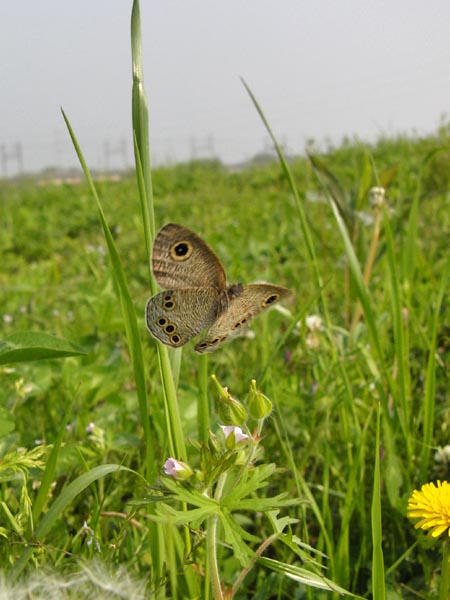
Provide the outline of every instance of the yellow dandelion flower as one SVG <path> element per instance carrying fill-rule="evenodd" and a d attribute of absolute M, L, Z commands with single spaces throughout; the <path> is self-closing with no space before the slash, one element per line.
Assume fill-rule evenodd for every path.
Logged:
<path fill-rule="evenodd" d="M 438 479 L 437 486 L 433 483 L 428 483 L 423 485 L 420 491 L 414 490 L 408 502 L 407 511 L 408 518 L 422 518 L 415 526 L 424 530 L 431 529 L 431 536 L 436 538 L 448 530 L 448 534 L 450 538 L 450 484 L 446 481 L 441 482 Z"/>

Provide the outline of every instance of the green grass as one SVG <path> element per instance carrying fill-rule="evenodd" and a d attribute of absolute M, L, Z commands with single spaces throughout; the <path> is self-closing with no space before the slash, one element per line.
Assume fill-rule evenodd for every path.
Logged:
<path fill-rule="evenodd" d="M 217 161 L 191 163 L 149 171 L 146 107 L 141 78 L 139 23 L 135 12 L 133 35 L 134 84 L 133 99 L 137 171 L 119 181 L 57 186 L 30 180 L 0 184 L 0 270 L 1 343 L 14 333 L 23 346 L 12 353 L 22 361 L 0 366 L 2 425 L 0 429 L 0 553 L 5 586 L 20 573 L 24 584 L 51 570 L 56 586 L 76 576 L 88 587 L 107 574 L 90 576 L 92 569 L 127 572 L 122 581 L 161 598 L 218 598 L 222 581 L 238 598 L 329 598 L 341 587 L 365 598 L 439 598 L 441 547 L 416 531 L 404 514 L 411 491 L 429 481 L 449 478 L 449 463 L 435 460 L 436 450 L 448 444 L 450 335 L 448 307 L 450 210 L 449 128 L 444 126 L 430 137 L 383 139 L 373 146 L 349 141 L 324 153 L 287 163 L 280 152 L 281 162 L 231 173 Z M 195 355 L 191 343 L 181 353 L 159 346 L 144 328 L 144 302 L 156 289 L 149 273 L 149 250 L 155 229 L 169 221 L 180 222 L 196 231 L 218 252 L 231 282 L 271 281 L 294 289 L 297 297 L 286 313 L 272 311 L 253 322 L 254 339 L 239 338 L 207 357 Z M 228 420 L 261 437 L 240 452 L 223 444 L 218 425 Z M 252 379 L 274 406 L 271 417 L 242 419 L 242 408 L 252 411 L 249 387 Z M 168 455 L 186 461 L 199 475 L 185 484 L 161 476 Z M 386 186 L 386 206 L 379 210 L 369 207 L 369 188 Z M 306 315 L 320 314 L 324 327 L 308 332 Z M 26 350 L 27 331 L 54 335 L 67 343 L 41 336 Z M 213 373 L 237 403 L 210 381 Z M 0 346 L 0 358 L 10 356 L 11 346 Z M 334 591 L 324 591 L 325 577 Z M 67 597 L 78 597 L 68 586 Z"/>
<path fill-rule="evenodd" d="M 449 190 L 422 185 L 418 196 L 416 236 L 412 243 L 408 236 L 418 167 L 435 139 L 411 140 L 393 140 L 384 156 L 376 146 L 370 150 L 380 171 L 397 161 L 402 170 L 387 189 L 388 209 L 371 277 L 362 297 L 370 306 L 352 334 L 350 316 L 360 295 L 354 276 L 350 286 L 350 312 L 345 305 L 346 268 L 345 245 L 329 204 L 304 201 L 314 193 L 325 200 L 322 184 L 310 176 L 306 160 L 290 164 L 312 234 L 330 323 L 317 336 L 318 348 L 309 346 L 305 326 L 288 331 L 290 321 L 274 311 L 254 321 L 255 339 L 236 340 L 204 361 L 188 346 L 183 353 L 177 395 L 186 441 L 198 437 L 197 404 L 212 372 L 236 396 L 245 399 L 250 380 L 255 378 L 276 409 L 264 428 L 265 460 L 287 469 L 272 474 L 267 491 L 271 497 L 282 491 L 306 502 L 285 512 L 301 520 L 290 527 L 306 543 L 326 554 L 327 578 L 366 597 L 371 587 L 372 555 L 371 507 L 374 477 L 377 404 L 381 403 L 380 519 L 387 590 L 397 590 L 398 597 L 414 597 L 408 588 L 429 595 L 440 560 L 438 553 L 417 535 L 403 512 L 411 491 L 426 481 L 448 478 L 448 466 L 434 461 L 435 448 L 448 442 L 448 268 Z M 144 433 L 122 315 L 95 207 L 84 184 L 74 187 L 5 182 L 2 186 L 1 249 L 3 264 L 0 289 L 2 314 L 13 318 L 2 322 L 2 336 L 29 330 L 51 333 L 85 348 L 86 356 L 17 364 L 2 370 L 1 402 L 14 422 L 14 430 L 1 438 L 2 457 L 23 447 L 32 451 L 37 439 L 56 444 L 69 404 L 73 404 L 71 426 L 64 434 L 44 510 L 45 515 L 75 479 L 103 464 L 124 465 L 145 476 L 147 471 Z M 319 312 L 320 294 L 299 227 L 297 208 L 277 164 L 231 174 L 218 163 L 197 163 L 153 171 L 156 222 L 178 221 L 194 228 L 219 252 L 231 281 L 271 280 L 296 290 L 296 304 L 288 307 L 294 314 Z M 94 546 L 87 546 L 82 529 L 85 518 L 94 530 L 106 564 L 126 565 L 131 573 L 150 580 L 152 587 L 165 580 L 164 564 L 155 564 L 158 553 L 167 554 L 166 545 L 155 547 L 146 509 L 132 506 L 150 493 L 136 476 L 126 471 L 100 480 L 71 498 L 48 531 L 41 521 L 33 525 L 29 508 L 38 500 L 33 482 L 41 480 L 43 465 L 31 460 L 17 472 L 6 460 L 2 473 L 2 500 L 9 510 L 0 513 L 5 540 L 1 548 L 3 565 L 19 560 L 27 543 L 43 531 L 33 557 L 34 565 L 62 569 L 95 555 Z M 160 473 L 169 451 L 156 343 L 145 330 L 142 310 L 149 294 L 148 269 L 136 183 L 131 176 L 118 183 L 100 183 L 97 187 L 126 274 L 142 343 L 154 454 L 154 471 Z M 245 577 L 241 593 L 266 598 L 296 597 L 301 585 L 274 571 L 264 579 L 262 565 Z M 346 178 L 358 185 L 360 162 L 368 150 L 357 145 L 344 151 L 355 166 L 352 178 L 340 165 L 341 148 L 321 158 L 339 179 L 350 199 L 353 191 L 345 182 Z M 351 259 L 364 266 L 372 232 L 372 227 L 359 223 L 361 242 Z M 238 565 L 231 554 L 223 551 L 219 563 L 223 579 L 232 585 Z M 273 545 L 270 558 L 301 567 L 298 556 L 285 545 Z M 262 539 L 272 534 L 261 516 L 245 521 L 247 529 Z M 215 388 L 209 385 L 206 392 L 211 408 L 210 428 L 216 432 L 219 420 Z M 177 570 L 183 562 L 185 533 L 172 543 Z M 199 467 L 197 449 L 187 442 L 187 460 Z M 112 514 L 132 513 L 143 529 L 136 528 L 129 519 Z M 90 421 L 98 427 L 97 435 L 85 433 Z M 204 559 L 197 547 L 195 557 L 200 567 Z M 413 246 L 414 257 L 403 255 Z M 318 590 L 304 593 L 320 598 Z"/>

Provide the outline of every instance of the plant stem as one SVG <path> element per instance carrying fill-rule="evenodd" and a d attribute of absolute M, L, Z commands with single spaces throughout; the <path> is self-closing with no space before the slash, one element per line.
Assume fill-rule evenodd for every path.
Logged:
<path fill-rule="evenodd" d="M 217 534 L 218 515 L 214 515 L 208 518 L 207 545 L 207 550 L 209 566 L 211 577 L 211 581 L 213 592 L 214 600 L 223 600 L 223 594 L 220 579 L 217 557 L 217 546 L 216 542 Z"/>
<path fill-rule="evenodd" d="M 378 245 L 381 228 L 382 211 L 377 210 L 375 218 L 375 222 L 371 245 L 365 267 L 364 276 L 364 281 L 367 286 L 369 283 L 373 265 L 375 258 Z M 358 302 L 354 313 L 350 330 L 353 334 L 354 332 L 363 312 L 362 307 L 360 302 Z"/>
<path fill-rule="evenodd" d="M 211 578 L 214 600 L 223 600 L 224 598 L 223 592 L 220 579 L 217 556 L 217 537 L 218 515 L 213 515 L 208 519 L 207 542 L 207 553 Z M 224 473 L 219 479 L 214 496 L 217 501 L 220 502 L 227 475 Z"/>
<path fill-rule="evenodd" d="M 443 544 L 443 554 L 441 574 L 440 591 L 439 600 L 447 600 L 450 596 L 450 544 L 448 540 L 445 540 Z"/>

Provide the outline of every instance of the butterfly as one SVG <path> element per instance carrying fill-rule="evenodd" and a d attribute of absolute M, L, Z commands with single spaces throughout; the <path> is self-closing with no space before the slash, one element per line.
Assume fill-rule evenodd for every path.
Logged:
<path fill-rule="evenodd" d="M 147 328 L 155 338 L 172 347 L 181 347 L 205 329 L 209 328 L 206 334 L 195 346 L 195 350 L 200 353 L 213 351 L 227 341 L 240 334 L 253 317 L 277 303 L 293 296 L 293 292 L 287 288 L 268 283 L 236 284 L 228 286 L 224 269 L 219 259 L 213 251 L 200 237 L 190 230 L 178 224 L 168 223 L 158 233 L 154 242 L 152 254 L 152 270 L 157 283 L 166 290 L 150 298 L 146 305 L 145 315 Z"/>

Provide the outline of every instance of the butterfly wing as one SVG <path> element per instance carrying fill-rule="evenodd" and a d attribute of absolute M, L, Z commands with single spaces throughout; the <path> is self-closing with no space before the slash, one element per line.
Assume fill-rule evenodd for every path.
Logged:
<path fill-rule="evenodd" d="M 153 336 L 165 344 L 174 347 L 182 346 L 204 329 L 210 326 L 217 318 L 220 305 L 220 294 L 215 288 L 200 288 L 169 290 L 159 293 L 148 300 L 146 307 L 146 324 L 148 329 Z"/>
<path fill-rule="evenodd" d="M 240 285 L 231 286 L 228 290 L 228 306 L 218 317 L 205 336 L 195 345 L 195 350 L 200 353 L 213 351 L 219 346 L 240 334 L 252 318 L 280 301 L 285 300 L 293 296 L 293 292 L 289 289 L 271 284 L 259 283 L 258 284 Z"/>
<path fill-rule="evenodd" d="M 152 268 L 155 279 L 162 288 L 177 289 L 185 289 L 213 287 L 221 291 L 226 290 L 226 276 L 222 265 L 216 255 L 202 239 L 190 230 L 177 224 L 169 223 L 158 232 L 154 242 L 152 254 Z"/>

